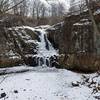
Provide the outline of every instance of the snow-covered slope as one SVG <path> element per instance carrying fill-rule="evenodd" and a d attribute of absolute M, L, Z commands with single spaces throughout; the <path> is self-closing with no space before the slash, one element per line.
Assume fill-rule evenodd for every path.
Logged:
<path fill-rule="evenodd" d="M 19 74 L 15 74 L 0 76 L 0 100 L 100 100 L 95 98 L 100 98 L 100 91 L 96 93 L 95 90 L 94 90 L 97 85 L 100 84 L 100 76 L 96 77 L 95 77 L 93 81 L 96 82 L 96 85 L 93 84 L 92 83 L 91 88 L 88 87 L 90 83 L 84 81 L 85 78 L 80 74 L 75 73 L 65 70 L 59 70 L 54 68 L 50 69 L 51 68 L 48 68 L 44 69 L 38 69 L 35 71 Z M 97 75 L 98 74 L 91 74 L 89 75 L 85 75 L 88 79 L 89 77 L 89 82 L 91 82 L 93 77 Z M 72 83 L 75 84 L 77 85 L 75 86 L 73 86 Z"/>

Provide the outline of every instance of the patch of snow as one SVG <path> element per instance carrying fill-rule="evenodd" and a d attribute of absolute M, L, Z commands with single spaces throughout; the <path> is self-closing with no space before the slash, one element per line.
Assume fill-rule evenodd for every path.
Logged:
<path fill-rule="evenodd" d="M 9 59 L 20 59 L 20 55 L 19 57 L 18 54 L 14 53 L 13 50 L 10 50 L 10 51 L 5 54 L 5 55 L 9 57 Z"/>
<path fill-rule="evenodd" d="M 37 44 L 39 42 L 36 40 L 28 40 L 24 42 L 27 43 L 32 43 Z"/>
<path fill-rule="evenodd" d="M 36 29 L 47 29 L 52 26 L 48 25 L 41 25 L 43 26 L 38 26 L 34 28 Z"/>
<path fill-rule="evenodd" d="M 20 59 L 22 57 L 16 56 L 13 56 L 8 58 L 12 59 Z"/>
<path fill-rule="evenodd" d="M 5 55 L 15 56 L 15 53 L 11 50 Z"/>
<path fill-rule="evenodd" d="M 75 26 L 79 26 L 88 25 L 92 23 L 90 22 L 86 22 L 82 23 L 78 23 L 72 24 Z"/>
<path fill-rule="evenodd" d="M 36 30 L 34 28 L 27 26 L 20 26 L 18 27 L 19 26 L 15 27 L 9 28 L 9 30 L 13 30 L 14 28 L 14 30 L 25 29 L 29 29 L 33 31 Z"/>
<path fill-rule="evenodd" d="M 90 19 L 81 19 L 81 21 L 88 21 Z"/>
<path fill-rule="evenodd" d="M 99 9 L 93 13 L 95 14 L 93 15 L 97 15 L 100 14 L 100 9 Z"/>

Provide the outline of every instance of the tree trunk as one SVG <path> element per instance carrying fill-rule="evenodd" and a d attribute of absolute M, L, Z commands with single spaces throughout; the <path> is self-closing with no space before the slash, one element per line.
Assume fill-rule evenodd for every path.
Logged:
<path fill-rule="evenodd" d="M 86 2 L 86 3 L 89 13 L 93 26 L 94 30 L 94 45 L 97 53 L 98 53 L 98 49 L 97 40 L 97 36 L 99 36 L 99 34 L 100 34 L 97 26 L 92 12 L 90 5 L 92 1 L 91 0 L 87 1 L 89 0 L 85 0 Z"/>

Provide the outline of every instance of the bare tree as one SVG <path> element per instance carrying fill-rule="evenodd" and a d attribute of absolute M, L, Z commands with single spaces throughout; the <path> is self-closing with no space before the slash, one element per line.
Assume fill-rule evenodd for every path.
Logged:
<path fill-rule="evenodd" d="M 0 0 L 0 14 L 5 13 L 5 10 L 8 9 L 9 5 L 9 0 Z"/>
<path fill-rule="evenodd" d="M 19 10 L 18 5 L 13 8 L 14 14 L 19 14 Z M 17 3 L 21 1 L 19 0 L 13 0 L 14 5 L 19 4 Z"/>
<path fill-rule="evenodd" d="M 32 6 L 32 16 L 34 20 L 35 18 L 35 0 L 31 3 L 33 3 Z"/>
<path fill-rule="evenodd" d="M 53 17 L 57 17 L 58 13 L 57 15 L 57 9 L 58 11 L 57 6 L 54 2 L 54 4 L 51 4 L 51 16 Z"/>
<path fill-rule="evenodd" d="M 47 10 L 44 4 L 41 4 L 41 18 L 45 18 L 46 14 L 46 10 Z"/>
<path fill-rule="evenodd" d="M 13 0 L 14 7 L 12 8 L 14 12 L 14 14 L 21 15 L 22 16 L 26 16 L 28 11 L 28 6 L 27 8 L 28 4 L 27 6 L 28 2 L 27 0 Z"/>
<path fill-rule="evenodd" d="M 40 17 L 41 7 L 41 2 L 38 0 L 33 0 L 33 14 L 32 14 L 35 18 L 36 16 L 37 21 Z"/>
<path fill-rule="evenodd" d="M 20 8 L 20 15 L 23 16 L 27 16 L 28 12 L 28 2 L 29 1 L 25 0 L 21 3 Z"/>
<path fill-rule="evenodd" d="M 46 4 L 44 4 L 39 0 L 33 0 L 32 8 L 33 10 L 32 11 L 32 15 L 33 19 L 37 20 L 37 24 L 39 24 L 42 19 L 42 23 L 43 21 L 47 16 L 47 9 L 45 5 Z"/>
<path fill-rule="evenodd" d="M 64 4 L 59 2 L 58 5 L 58 15 L 61 19 L 63 17 L 65 13 L 65 9 Z"/>

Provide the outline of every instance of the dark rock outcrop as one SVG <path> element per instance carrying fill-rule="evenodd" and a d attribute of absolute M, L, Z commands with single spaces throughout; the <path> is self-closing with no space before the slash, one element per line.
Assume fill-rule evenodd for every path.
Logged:
<path fill-rule="evenodd" d="M 34 32 L 28 29 L 20 28 L 18 30 L 14 29 L 10 30 L 8 28 L 4 28 L 4 26 L 1 26 L 0 30 L 0 34 L 1 38 L 0 41 L 0 67 L 8 67 L 17 66 L 22 64 L 26 64 L 30 65 L 27 63 L 31 63 L 30 58 L 29 56 L 26 61 L 26 57 L 25 56 L 29 55 L 33 55 L 37 54 L 37 46 L 36 42 L 33 41 L 40 41 L 38 34 L 37 34 Z"/>
<path fill-rule="evenodd" d="M 0 99 L 5 98 L 7 94 L 5 92 L 3 93 L 0 94 Z"/>

